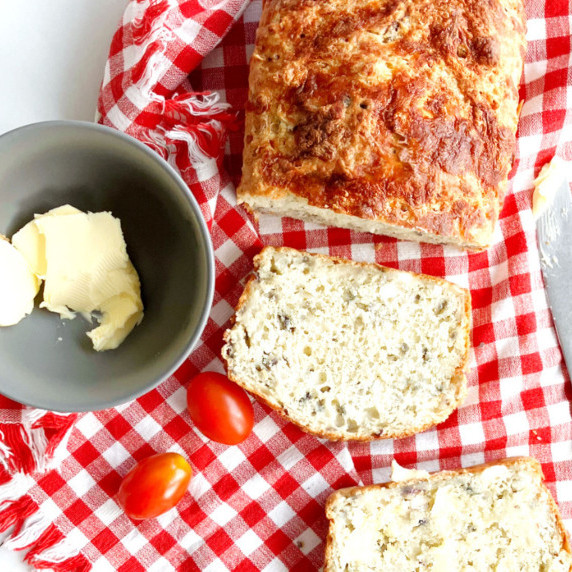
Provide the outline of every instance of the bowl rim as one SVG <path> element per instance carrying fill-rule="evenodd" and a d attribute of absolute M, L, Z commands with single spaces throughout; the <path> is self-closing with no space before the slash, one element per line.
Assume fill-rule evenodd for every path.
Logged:
<path fill-rule="evenodd" d="M 30 123 L 0 134 L 0 145 L 6 144 L 6 140 L 20 136 L 22 132 L 56 128 L 78 128 L 101 133 L 107 136 L 114 137 L 137 149 L 153 161 L 169 175 L 187 200 L 197 220 L 201 235 L 204 240 L 207 269 L 206 300 L 193 334 L 184 345 L 176 358 L 168 369 L 158 377 L 153 379 L 143 387 L 125 397 L 104 401 L 95 402 L 93 407 L 85 405 L 73 407 L 53 408 L 52 404 L 40 403 L 29 400 L 24 401 L 1 388 L 1 394 L 21 404 L 36 408 L 64 413 L 101 411 L 131 402 L 156 388 L 171 376 L 180 367 L 193 351 L 205 328 L 212 309 L 212 305 L 214 297 L 215 275 L 214 249 L 211 234 L 205 221 L 198 202 L 188 186 L 179 173 L 162 157 L 146 145 L 132 136 L 111 127 L 88 121 L 72 120 L 63 120 L 59 119 Z"/>

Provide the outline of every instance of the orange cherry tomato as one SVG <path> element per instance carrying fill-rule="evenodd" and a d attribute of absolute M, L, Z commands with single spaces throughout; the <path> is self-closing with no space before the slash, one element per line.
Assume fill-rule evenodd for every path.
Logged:
<path fill-rule="evenodd" d="M 169 510 L 177 504 L 186 492 L 192 475 L 192 470 L 186 459 L 177 453 L 170 452 L 154 455 L 146 458 L 139 462 L 125 477 L 120 486 L 117 499 L 120 505 L 130 518 L 138 520 L 153 518 L 160 515 Z"/>
<path fill-rule="evenodd" d="M 187 390 L 187 405 L 192 420 L 201 432 L 210 439 L 225 444 L 232 445 L 237 444 L 245 440 L 251 432 L 254 424 L 254 414 L 252 405 L 248 396 L 244 390 L 223 375 L 215 372 L 205 372 L 198 375 L 191 380 Z"/>

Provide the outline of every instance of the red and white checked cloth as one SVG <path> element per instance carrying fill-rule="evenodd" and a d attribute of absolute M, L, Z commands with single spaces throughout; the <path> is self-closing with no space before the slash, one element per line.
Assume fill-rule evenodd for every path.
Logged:
<path fill-rule="evenodd" d="M 240 174 L 242 133 L 233 111 L 243 110 L 247 92 L 248 63 L 261 10 L 261 0 L 189 0 L 131 1 L 112 43 L 99 103 L 100 120 L 149 144 L 180 170 L 199 202 L 212 233 L 216 257 L 216 293 L 210 319 L 200 343 L 176 374 L 147 395 L 115 409 L 83 415 L 68 432 L 76 416 L 59 416 L 0 401 L 0 532 L 11 535 L 4 546 L 26 550 L 30 563 L 59 570 L 117 570 L 123 572 L 181 570 L 312 570 L 321 567 L 327 526 L 323 511 L 325 498 L 337 487 L 388 480 L 390 460 L 432 471 L 470 465 L 513 455 L 532 455 L 540 461 L 548 484 L 570 529 L 572 521 L 572 388 L 563 363 L 544 292 L 531 209 L 532 180 L 543 164 L 556 155 L 572 162 L 572 92 L 570 10 L 567 0 L 528 1 L 528 50 L 521 90 L 523 105 L 512 182 L 492 247 L 485 253 L 467 254 L 448 247 L 414 244 L 336 229 L 326 229 L 287 219 L 262 217 L 256 227 L 236 204 L 233 186 Z M 330 443 L 305 434 L 256 402 L 254 433 L 242 445 L 230 447 L 208 441 L 194 429 L 185 410 L 185 385 L 190 376 L 204 370 L 222 370 L 219 355 L 223 333 L 251 266 L 251 260 L 262 244 L 287 245 L 442 276 L 471 289 L 473 301 L 473 345 L 468 397 L 462 407 L 440 426 L 411 438 L 370 443 Z M 138 459 L 166 450 L 177 451 L 189 458 L 195 472 L 189 492 L 176 508 L 155 520 L 133 523 L 123 514 L 113 498 L 123 477 Z M 67 432 L 69 437 L 57 449 L 58 469 L 42 474 L 42 464 Z"/>

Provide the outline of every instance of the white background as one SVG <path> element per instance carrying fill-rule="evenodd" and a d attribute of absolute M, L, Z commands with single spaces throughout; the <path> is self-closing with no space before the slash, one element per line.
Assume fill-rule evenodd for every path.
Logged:
<path fill-rule="evenodd" d="M 28 123 L 52 119 L 70 119 L 93 120 L 97 98 L 111 39 L 127 2 L 123 0 L 0 0 L 0 133 Z"/>
<path fill-rule="evenodd" d="M 72 119 L 93 121 L 98 93 L 112 36 L 120 21 L 128 0 L 0 0 L 0 134 L 25 124 L 52 119 Z M 7 572 L 30 571 L 30 567 L 22 563 L 22 554 L 16 554 L 0 548 L 0 571 Z"/>

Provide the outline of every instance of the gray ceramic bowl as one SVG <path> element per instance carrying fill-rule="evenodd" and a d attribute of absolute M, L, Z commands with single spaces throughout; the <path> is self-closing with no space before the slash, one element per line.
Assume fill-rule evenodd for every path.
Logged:
<path fill-rule="evenodd" d="M 130 257 L 140 275 L 145 313 L 143 320 L 118 349 L 97 353 L 84 333 L 94 327 L 81 317 L 63 321 L 57 315 L 37 307 L 16 326 L 0 328 L 0 393 L 25 404 L 56 411 L 82 411 L 104 409 L 130 400 L 150 390 L 175 371 L 189 354 L 204 328 L 212 302 L 214 278 L 213 251 L 209 233 L 196 202 L 182 179 L 163 159 L 138 141 L 114 130 L 90 123 L 56 121 L 30 125 L 0 136 L 0 233 L 10 236 L 37 214 L 67 203 L 83 210 L 96 211 L 108 210 L 120 218 Z"/>

